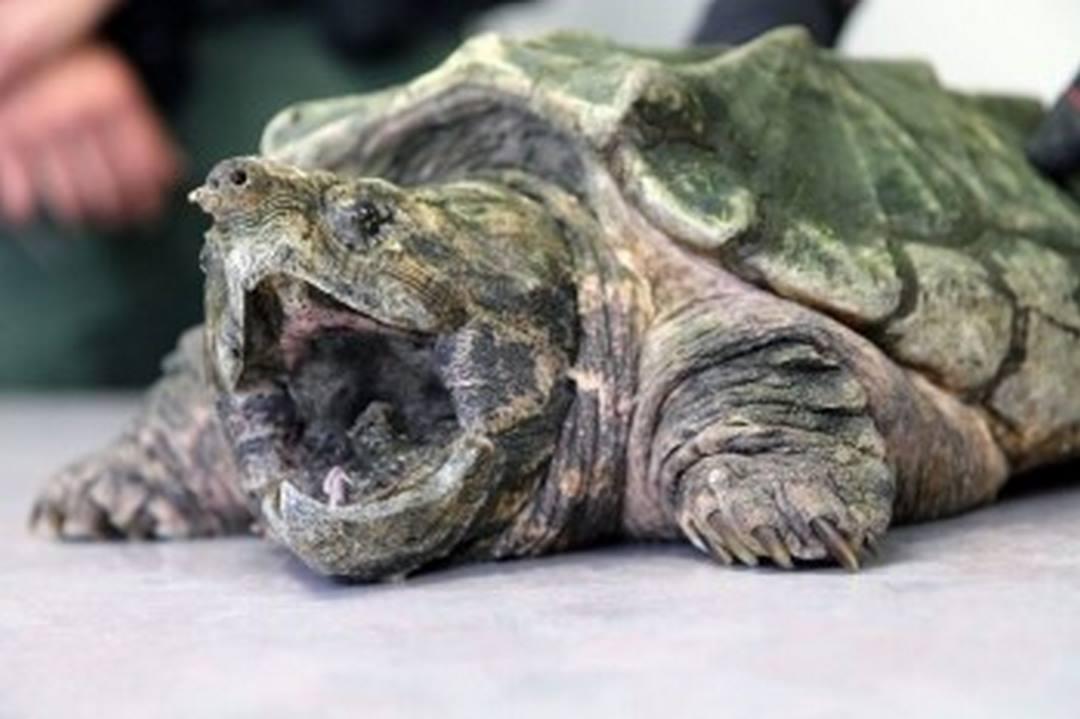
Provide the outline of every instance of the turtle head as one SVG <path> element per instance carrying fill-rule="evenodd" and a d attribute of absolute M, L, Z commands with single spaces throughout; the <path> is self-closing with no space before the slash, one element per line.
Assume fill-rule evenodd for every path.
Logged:
<path fill-rule="evenodd" d="M 323 172 L 306 172 L 258 158 L 236 158 L 220 163 L 191 198 L 215 218 L 201 257 L 206 277 L 206 347 L 226 432 L 237 456 L 244 486 L 271 533 L 318 571 L 369 579 L 405 573 L 491 540 L 508 526 L 552 453 L 570 394 L 565 377 L 576 344 L 575 294 L 565 238 L 543 206 L 497 184 L 465 182 L 410 189 L 376 179 L 350 179 Z"/>

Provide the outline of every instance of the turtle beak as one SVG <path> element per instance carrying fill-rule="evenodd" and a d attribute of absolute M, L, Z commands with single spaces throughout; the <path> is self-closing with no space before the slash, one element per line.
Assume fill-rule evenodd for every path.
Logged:
<path fill-rule="evenodd" d="M 272 185 L 281 185 L 283 169 L 256 157 L 237 157 L 221 161 L 210 171 L 204 184 L 190 193 L 188 199 L 214 218 L 215 222 L 222 222 L 231 214 L 246 214 L 257 215 L 261 204 L 268 195 Z"/>
<path fill-rule="evenodd" d="M 206 346 L 210 353 L 209 358 L 216 370 L 215 375 L 225 390 L 235 390 L 243 368 L 243 357 L 245 348 L 244 325 L 246 318 L 245 288 L 242 283 L 230 283 L 223 275 L 216 273 L 206 279 Z"/>
<path fill-rule="evenodd" d="M 221 161 L 210 171 L 204 184 L 189 194 L 189 200 L 213 217 L 214 225 L 207 234 L 204 253 L 206 330 L 208 334 L 208 347 L 219 378 L 230 389 L 235 387 L 242 369 L 246 296 L 264 277 L 273 263 L 269 260 L 283 235 L 301 225 L 317 197 L 301 171 L 256 157 L 237 157 Z M 271 221 L 274 216 L 282 216 L 287 209 L 293 225 L 286 229 L 274 226 Z"/>
<path fill-rule="evenodd" d="M 342 506 L 313 499 L 286 480 L 263 497 L 261 509 L 271 535 L 297 555 L 309 567 L 324 574 L 363 580 L 373 580 L 404 575 L 449 554 L 472 525 L 477 513 L 489 499 L 495 464 L 495 451 L 492 442 L 482 435 L 468 434 L 456 440 L 449 456 L 433 473 L 411 478 L 410 486 L 389 496 Z"/>
<path fill-rule="evenodd" d="M 221 202 L 219 193 L 205 184 L 188 193 L 188 201 L 200 207 L 207 214 L 214 215 L 216 210 L 220 207 Z"/>

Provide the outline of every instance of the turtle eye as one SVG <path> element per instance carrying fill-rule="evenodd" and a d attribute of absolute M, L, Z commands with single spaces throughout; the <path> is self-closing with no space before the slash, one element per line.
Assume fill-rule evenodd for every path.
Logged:
<path fill-rule="evenodd" d="M 355 220 L 357 228 L 360 232 L 367 236 L 372 237 L 380 231 L 382 227 L 389 219 L 389 212 L 378 206 L 372 202 L 364 200 L 357 203 L 355 211 Z"/>
<path fill-rule="evenodd" d="M 351 249 L 358 250 L 370 248 L 382 230 L 392 219 L 391 211 L 377 203 L 366 199 L 358 199 L 336 207 L 331 218 L 331 223 L 336 234 L 340 241 Z"/>

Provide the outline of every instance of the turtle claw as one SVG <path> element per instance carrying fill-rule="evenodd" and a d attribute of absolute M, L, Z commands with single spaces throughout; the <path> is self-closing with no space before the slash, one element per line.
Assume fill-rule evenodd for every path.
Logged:
<path fill-rule="evenodd" d="M 793 569 L 794 565 L 791 555 L 783 541 L 775 529 L 768 526 L 761 526 L 753 531 L 754 537 L 764 548 L 775 565 L 784 569 Z"/>
<path fill-rule="evenodd" d="M 786 455 L 720 456 L 696 460 L 692 470 L 680 476 L 675 516 L 680 527 L 692 526 L 710 547 L 717 544 L 741 563 L 755 567 L 760 561 L 787 570 L 806 562 L 832 561 L 851 571 L 859 570 L 866 543 L 873 546 L 888 528 L 892 509 L 892 475 L 886 465 L 868 459 L 852 466 L 823 465 L 828 459 L 810 453 Z"/>
<path fill-rule="evenodd" d="M 868 534 L 865 539 L 865 547 L 868 553 L 875 557 L 880 556 L 882 550 L 880 538 L 873 534 Z"/>
<path fill-rule="evenodd" d="M 720 518 L 719 514 L 715 513 L 706 520 L 710 526 L 720 537 L 724 546 L 728 550 L 743 564 L 747 566 L 757 566 L 758 560 L 755 554 L 740 538 L 737 533 Z"/>
<path fill-rule="evenodd" d="M 831 556 L 846 569 L 853 572 L 858 571 L 860 567 L 858 556 L 849 543 L 833 525 L 829 520 L 820 517 L 816 517 L 810 521 L 810 527 L 819 540 L 823 543 Z"/>
<path fill-rule="evenodd" d="M 711 556 L 727 566 L 733 565 L 734 559 L 724 546 L 721 538 L 710 530 L 704 531 L 696 525 L 692 518 L 681 527 L 693 545 L 703 553 Z"/>
<path fill-rule="evenodd" d="M 47 538 L 59 538 L 62 524 L 62 515 L 50 504 L 40 497 L 33 505 L 28 524 L 31 532 Z"/>
<path fill-rule="evenodd" d="M 796 561 L 791 548 L 787 545 L 779 531 L 774 527 L 766 525 L 759 526 L 751 532 L 752 542 L 744 541 L 734 529 L 724 522 L 719 513 L 713 513 L 703 527 L 690 516 L 680 524 L 684 532 L 694 546 L 727 566 L 733 565 L 736 561 L 747 566 L 757 566 L 760 558 L 768 559 L 777 567 L 788 570 L 796 568 Z M 809 525 L 814 536 L 829 557 L 849 571 L 856 572 L 861 568 L 860 552 L 864 549 L 870 554 L 877 555 L 880 550 L 880 537 L 868 533 L 863 541 L 849 539 L 828 519 L 817 517 L 810 521 Z M 809 559 L 815 556 L 806 557 L 800 553 L 799 558 Z"/>

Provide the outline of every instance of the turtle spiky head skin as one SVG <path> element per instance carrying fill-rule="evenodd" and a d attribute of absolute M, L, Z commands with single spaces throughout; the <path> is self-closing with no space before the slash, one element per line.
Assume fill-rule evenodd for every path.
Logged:
<path fill-rule="evenodd" d="M 214 220 L 202 258 L 206 275 L 206 344 L 227 433 L 236 448 L 244 488 L 271 532 L 312 566 L 326 573 L 369 578 L 403 573 L 440 558 L 472 540 L 474 531 L 494 532 L 510 519 L 476 515 L 503 493 L 534 480 L 537 459 L 549 456 L 568 396 L 562 374 L 575 349 L 574 296 L 566 245 L 556 225 L 537 203 L 494 186 L 466 183 L 434 189 L 405 189 L 378 178 L 345 179 L 323 171 L 307 172 L 253 156 L 222 161 L 192 197 Z"/>

